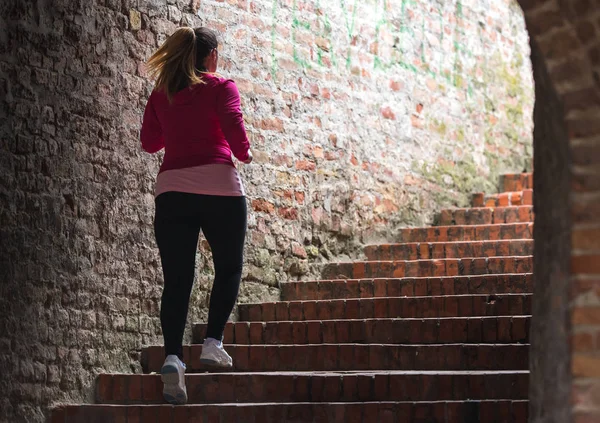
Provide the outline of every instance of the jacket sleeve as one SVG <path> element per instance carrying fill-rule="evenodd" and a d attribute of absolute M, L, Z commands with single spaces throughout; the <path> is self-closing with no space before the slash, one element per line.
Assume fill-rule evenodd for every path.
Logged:
<path fill-rule="evenodd" d="M 145 151 L 152 154 L 157 152 L 164 148 L 164 141 L 160 124 L 157 117 L 156 112 L 152 103 L 152 96 L 150 96 L 145 109 L 143 119 L 141 131 L 140 135 L 142 147 Z"/>
<path fill-rule="evenodd" d="M 217 112 L 222 130 L 234 156 L 241 161 L 247 160 L 249 156 L 249 143 L 244 125 L 239 92 L 233 80 L 227 80 L 221 85 L 219 93 L 217 97 Z"/>

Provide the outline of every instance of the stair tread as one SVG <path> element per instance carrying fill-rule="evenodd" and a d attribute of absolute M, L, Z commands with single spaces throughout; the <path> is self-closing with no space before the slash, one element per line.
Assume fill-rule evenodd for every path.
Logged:
<path fill-rule="evenodd" d="M 239 307 L 246 307 L 267 304 L 296 303 L 300 303 L 315 302 L 319 303 L 323 302 L 342 301 L 371 301 L 376 300 L 417 299 L 415 300 L 424 299 L 467 297 L 481 298 L 490 297 L 498 298 L 513 297 L 531 297 L 534 293 L 504 293 L 502 294 L 470 294 L 448 295 L 420 296 L 414 296 L 410 297 L 406 296 L 393 296 L 360 298 L 342 299 L 312 300 L 300 300 L 280 301 L 256 303 L 249 303 L 239 304 Z M 342 320 L 353 320 L 351 319 L 339 319 Z M 339 320 L 337 319 L 328 319 L 331 320 Z M 400 318 L 405 320 L 408 318 Z"/>
<path fill-rule="evenodd" d="M 363 347 L 376 345 L 377 346 L 398 348 L 399 347 L 420 347 L 427 348 L 432 347 L 455 346 L 492 346 L 496 347 L 513 346 L 526 346 L 531 344 L 514 342 L 506 343 L 497 342 L 491 343 L 487 343 L 483 342 L 473 343 L 456 342 L 423 344 L 421 343 L 404 343 L 400 344 L 384 343 L 369 343 L 343 342 L 329 343 L 325 342 L 316 344 L 257 344 L 249 345 L 245 344 L 223 343 L 224 348 L 231 347 L 266 348 L 289 348 L 303 346 L 314 348 L 326 346 L 352 346 Z M 202 343 L 183 344 L 183 348 L 202 348 Z M 141 348 L 142 350 L 153 349 L 163 349 L 163 345 L 152 345 Z"/>
<path fill-rule="evenodd" d="M 475 212 L 488 209 L 491 210 L 495 210 L 518 209 L 531 209 L 534 207 L 531 205 L 510 205 L 506 206 L 489 206 L 475 207 L 471 206 L 467 207 L 449 207 L 441 209 L 441 211 L 451 210 L 452 211 L 459 211 L 466 210 Z M 516 192 L 523 192 L 521 191 L 513 191 Z M 510 193 L 509 191 L 504 193 Z M 500 195 L 498 194 L 492 194 L 495 195 Z M 488 196 L 490 195 L 485 195 Z"/>
<path fill-rule="evenodd" d="M 509 244 L 522 242 L 533 243 L 533 239 L 529 238 L 524 238 L 522 239 L 514 239 L 492 240 L 464 241 L 437 241 L 407 242 L 367 244 L 364 248 L 371 248 L 383 246 L 391 246 L 414 245 L 419 245 L 423 244 L 432 245 L 448 245 L 475 244 L 496 243 Z"/>
<path fill-rule="evenodd" d="M 533 226 L 533 222 L 520 222 L 518 223 L 504 223 L 490 224 L 468 225 L 454 225 L 432 226 L 424 226 L 403 228 L 401 229 L 410 230 L 422 230 L 439 229 L 454 230 L 458 228 L 466 228 L 473 229 L 491 227 L 512 227 L 529 226 Z"/>
<path fill-rule="evenodd" d="M 280 406 L 286 406 L 336 404 L 357 404 L 356 402 L 336 401 L 322 402 L 317 403 L 313 402 L 256 402 L 238 403 L 234 402 L 230 403 L 208 404 L 193 404 L 179 405 L 175 408 L 190 407 L 234 406 L 239 407 L 264 406 L 269 406 L 273 405 Z M 527 399 L 501 399 L 479 400 L 470 400 L 465 400 L 409 401 L 361 401 L 359 404 L 448 404 L 469 402 L 480 403 L 515 402 L 522 403 L 528 403 Z M 160 407 L 171 408 L 175 407 L 169 404 L 83 404 L 81 405 L 62 405 L 55 407 L 58 408 L 70 407 L 113 408 L 140 407 L 149 407 L 156 408 Z"/>
<path fill-rule="evenodd" d="M 508 273 L 496 274 L 474 275 L 429 276 L 412 276 L 391 278 L 385 277 L 346 278 L 330 279 L 324 279 L 300 281 L 293 281 L 281 282 L 280 285 L 293 284 L 318 283 L 331 283 L 351 281 L 377 281 L 379 280 L 392 281 L 421 280 L 436 279 L 446 279 L 450 280 L 459 279 L 474 279 L 485 278 L 508 277 L 520 277 L 533 275 L 532 271 L 523 273 Z"/>
<path fill-rule="evenodd" d="M 470 257 L 450 258 L 428 259 L 402 260 L 403 259 L 381 260 L 366 260 L 344 261 L 339 262 L 327 263 L 326 265 L 348 264 L 361 263 L 371 263 L 410 262 L 418 262 L 441 261 L 451 261 L 474 260 L 483 260 L 498 259 L 502 260 L 517 259 L 532 259 L 533 255 L 517 255 L 501 256 L 479 257 Z"/>
<path fill-rule="evenodd" d="M 488 375 L 511 375 L 515 374 L 524 375 L 529 375 L 529 370 L 351 370 L 349 371 L 263 371 L 251 372 L 247 371 L 231 372 L 226 372 L 186 373 L 186 378 L 191 377 L 195 378 L 199 377 L 206 378 L 217 376 L 221 376 L 225 377 L 232 376 L 241 376 L 245 375 L 252 376 L 271 376 L 275 377 L 284 376 L 304 376 L 308 375 L 325 376 L 354 375 L 382 375 L 401 376 L 424 375 L 456 375 L 460 376 L 477 375 L 485 376 Z M 134 374 L 112 373 L 100 373 L 104 376 L 133 377 L 158 377 L 158 374 Z"/>
<path fill-rule="evenodd" d="M 203 346 L 199 344 L 185 345 L 183 352 L 188 374 L 199 372 L 227 373 L 245 371 L 254 372 L 275 371 L 338 371 L 447 370 L 527 370 L 530 345 L 512 342 L 510 343 L 470 343 L 418 344 L 337 343 L 270 345 L 225 345 L 226 350 L 233 358 L 234 368 L 216 371 L 201 363 L 200 358 Z M 164 350 L 161 345 L 143 349 L 142 364 L 144 373 L 159 372 L 164 362 Z"/>
<path fill-rule="evenodd" d="M 486 274 L 525 273 L 531 272 L 533 265 L 533 255 L 525 256 L 503 256 L 481 257 L 445 258 L 414 260 L 370 260 L 339 262 L 329 263 L 322 266 L 322 275 L 324 279 L 341 278 L 390 277 L 431 276 L 473 275 Z"/>
<path fill-rule="evenodd" d="M 451 276 L 429 276 L 354 278 L 336 278 L 317 280 L 284 282 L 280 284 L 282 301 L 313 300 L 371 298 L 379 298 L 401 296 L 451 295 L 466 294 L 485 294 L 489 295 L 509 293 L 533 293 L 533 273 L 505 273 L 503 274 L 459 275 Z"/>

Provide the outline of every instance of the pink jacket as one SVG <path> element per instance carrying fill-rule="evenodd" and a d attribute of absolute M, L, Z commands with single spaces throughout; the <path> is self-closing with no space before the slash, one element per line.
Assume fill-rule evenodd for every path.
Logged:
<path fill-rule="evenodd" d="M 203 75 L 206 84 L 198 84 L 180 91 L 173 95 L 171 105 L 164 92 L 153 91 L 146 105 L 140 137 L 143 149 L 151 154 L 165 148 L 164 159 L 159 172 L 208 164 L 227 164 L 234 166 L 231 153 L 240 161 L 248 160 L 249 143 L 245 129 L 241 110 L 239 91 L 233 81 L 210 75 Z"/>

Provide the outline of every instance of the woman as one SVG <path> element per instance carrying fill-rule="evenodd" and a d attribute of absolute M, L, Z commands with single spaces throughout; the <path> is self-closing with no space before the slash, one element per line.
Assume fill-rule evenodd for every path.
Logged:
<path fill-rule="evenodd" d="M 214 32 L 206 28 L 180 28 L 165 41 L 148 62 L 149 74 L 156 79 L 156 84 L 145 109 L 141 133 L 141 142 L 144 150 L 153 154 L 165 147 L 165 154 L 156 182 L 155 234 L 163 267 L 164 283 L 161 306 L 161 322 L 164 339 L 166 359 L 161 370 L 164 399 L 173 404 L 183 404 L 187 402 L 182 351 L 182 342 L 195 270 L 195 258 L 199 234 L 201 229 L 212 250 L 215 272 L 215 279 L 211 294 L 207 329 L 200 362 L 219 367 L 232 367 L 232 359 L 223 348 L 222 339 L 225 325 L 237 299 L 241 277 L 246 228 L 247 208 L 243 186 L 231 157 L 232 153 L 239 161 L 249 164 L 252 160 L 240 106 L 239 92 L 234 82 L 215 75 L 218 63 L 218 41 Z"/>

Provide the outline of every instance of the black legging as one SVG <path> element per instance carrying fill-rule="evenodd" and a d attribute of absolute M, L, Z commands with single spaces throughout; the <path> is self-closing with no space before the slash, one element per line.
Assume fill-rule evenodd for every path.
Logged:
<path fill-rule="evenodd" d="M 211 294 L 206 337 L 221 340 L 226 323 L 233 309 L 238 295 L 243 263 L 243 251 L 246 231 L 247 209 L 245 197 L 232 197 L 203 195 L 174 192 L 166 192 L 156 197 L 155 234 L 163 267 L 164 283 L 161 306 L 161 322 L 165 346 L 165 355 L 175 354 L 182 358 L 182 342 L 188 311 L 189 301 L 195 274 L 195 259 L 199 235 L 201 229 L 211 248 L 215 270 L 215 278 Z"/>

